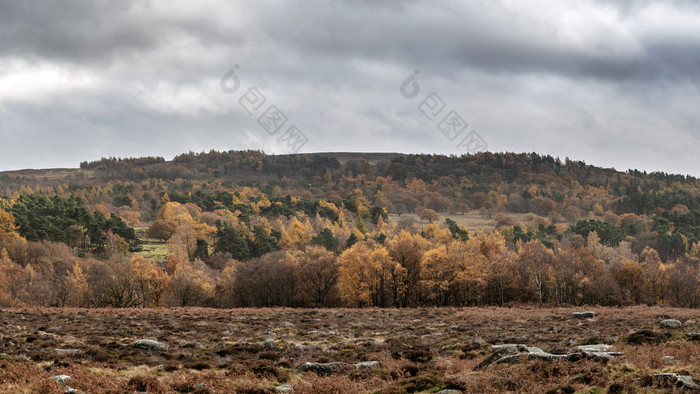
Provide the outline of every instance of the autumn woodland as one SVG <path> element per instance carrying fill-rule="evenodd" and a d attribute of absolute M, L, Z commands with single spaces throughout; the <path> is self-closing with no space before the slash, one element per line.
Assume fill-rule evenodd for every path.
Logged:
<path fill-rule="evenodd" d="M 700 182 L 693 177 L 598 168 L 581 162 L 534 154 L 488 153 L 460 156 L 381 154 L 332 154 L 268 155 L 256 150 L 181 154 L 170 161 L 157 157 L 130 159 L 109 158 L 80 164 L 80 169 L 7 172 L 0 174 L 0 300 L 0 306 L 107 307 L 337 307 L 498 306 L 524 303 L 603 306 L 658 305 L 691 308 L 700 307 Z"/>

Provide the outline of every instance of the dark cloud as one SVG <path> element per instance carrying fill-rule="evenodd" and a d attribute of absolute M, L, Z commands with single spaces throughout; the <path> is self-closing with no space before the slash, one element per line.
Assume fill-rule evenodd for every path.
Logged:
<path fill-rule="evenodd" d="M 201 1 L 150 1 L 128 2 L 72 0 L 57 2 L 33 1 L 0 1 L 0 140 L 14 149 L 0 157 L 0 169 L 76 165 L 80 161 L 112 155 L 173 155 L 187 150 L 252 148 L 281 153 L 286 149 L 237 103 L 245 89 L 256 87 L 298 127 L 310 138 L 302 151 L 389 151 L 461 153 L 455 142 L 447 140 L 418 109 L 418 102 L 433 91 L 485 138 L 491 150 L 537 151 L 625 169 L 632 168 L 700 174 L 692 147 L 698 145 L 700 121 L 697 109 L 700 69 L 700 5 L 694 1 L 594 0 L 565 3 L 537 0 L 525 3 L 505 0 L 464 2 L 313 0 L 300 3 Z M 399 84 L 418 67 L 421 96 L 409 101 L 398 94 Z M 221 76 L 238 63 L 241 91 L 228 95 L 218 87 Z"/>
<path fill-rule="evenodd" d="M 26 56 L 38 59 L 46 58 L 80 62 L 114 56 L 121 52 L 151 48 L 157 45 L 159 40 L 159 32 L 157 27 L 149 31 L 146 21 L 129 15 L 129 2 L 93 1 L 86 0 L 82 1 L 73 0 L 62 2 L 53 2 L 31 1 L 26 2 L 4 1 L 0 4 L 0 52 L 5 56 Z"/>

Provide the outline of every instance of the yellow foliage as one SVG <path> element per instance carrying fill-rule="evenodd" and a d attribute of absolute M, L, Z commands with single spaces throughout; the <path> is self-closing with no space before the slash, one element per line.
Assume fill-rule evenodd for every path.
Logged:
<path fill-rule="evenodd" d="M 26 290 L 29 279 L 26 271 L 22 267 L 11 260 L 6 249 L 0 250 L 0 306 L 7 307 L 21 305 L 22 299 L 26 294 Z"/>
<path fill-rule="evenodd" d="M 423 236 L 431 242 L 443 244 L 448 243 L 452 241 L 452 235 L 449 229 L 444 228 L 440 228 L 438 224 L 432 223 L 434 224 L 430 224 L 423 229 Z"/>
<path fill-rule="evenodd" d="M 157 215 L 157 219 L 164 220 L 170 220 L 180 225 L 194 222 L 191 214 L 187 207 L 179 203 L 175 202 L 167 202 L 161 209 Z"/>
<path fill-rule="evenodd" d="M 314 234 L 313 228 L 307 218 L 303 222 L 299 221 L 295 216 L 291 221 L 289 227 L 286 231 L 282 232 L 282 236 L 280 240 L 280 246 L 282 249 L 289 250 L 299 249 L 304 246 L 309 245 Z"/>
<path fill-rule="evenodd" d="M 597 216 L 599 216 L 603 215 L 603 208 L 601 204 L 597 204 L 597 203 L 593 205 L 592 210 L 593 214 Z"/>
<path fill-rule="evenodd" d="M 203 304 L 214 296 L 215 292 L 215 284 L 213 280 L 201 270 L 188 261 L 180 261 L 177 265 L 170 282 L 169 288 L 170 304 L 173 306 L 195 306 Z"/>
<path fill-rule="evenodd" d="M 341 299 L 350 306 L 376 305 L 380 306 L 391 283 L 400 284 L 405 274 L 405 269 L 391 260 L 387 251 L 383 246 L 371 241 L 357 243 L 342 253 L 339 259 L 339 270 L 338 285 Z M 397 290 L 402 291 L 400 285 Z"/>
<path fill-rule="evenodd" d="M 415 178 L 411 179 L 406 186 L 406 189 L 410 192 L 414 194 L 418 194 L 427 192 L 427 188 L 425 183 L 422 179 Z"/>
<path fill-rule="evenodd" d="M 88 282 L 79 263 L 74 263 L 72 272 L 69 278 L 69 294 L 65 304 L 68 306 L 75 306 L 73 307 L 83 306 L 86 302 L 89 290 Z"/>
<path fill-rule="evenodd" d="M 130 272 L 134 282 L 135 289 L 141 301 L 141 306 L 148 307 L 155 307 L 161 305 L 161 297 L 168 287 L 170 279 L 164 271 L 147 259 L 141 256 L 134 256 L 130 262 Z"/>
<path fill-rule="evenodd" d="M 11 212 L 7 212 L 1 209 L 0 210 L 0 243 L 5 243 L 20 238 L 16 231 L 15 225 L 15 221 L 14 217 Z"/>

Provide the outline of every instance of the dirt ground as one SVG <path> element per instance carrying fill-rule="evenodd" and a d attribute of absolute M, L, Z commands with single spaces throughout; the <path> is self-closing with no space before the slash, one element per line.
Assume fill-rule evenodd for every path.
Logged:
<path fill-rule="evenodd" d="M 316 310 L 270 309 L 224 310 L 196 308 L 176 309 L 7 309 L 0 311 L 0 392 L 62 393 L 70 388 L 89 393 L 116 392 L 172 392 L 263 393 L 267 392 L 328 393 L 378 392 L 383 393 L 434 392 L 545 392 L 555 393 L 664 392 L 684 390 L 652 375 L 666 371 L 691 376 L 700 383 L 700 335 L 700 310 L 653 307 L 591 308 L 597 315 L 590 319 L 576 319 L 571 314 L 581 309 L 524 307 L 516 308 L 378 309 L 340 309 Z M 523 360 L 515 363 L 493 364 L 474 372 L 475 367 L 495 351 L 490 346 L 503 343 L 524 344 L 557 354 L 570 353 L 576 345 L 609 344 L 624 356 L 609 359 L 586 358 L 553 361 Z M 331 363 L 331 370 L 299 371 L 304 362 Z M 681 328 L 661 329 L 660 321 L 669 317 L 681 321 Z M 134 342 L 143 339 L 156 340 L 137 347 Z M 354 365 L 369 360 L 377 363 Z"/>

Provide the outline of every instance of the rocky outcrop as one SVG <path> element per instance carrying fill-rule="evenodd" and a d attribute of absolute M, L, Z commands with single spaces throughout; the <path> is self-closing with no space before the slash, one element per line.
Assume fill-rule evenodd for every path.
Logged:
<path fill-rule="evenodd" d="M 134 342 L 133 345 L 134 348 L 153 351 L 163 351 L 167 350 L 167 346 L 163 343 L 155 340 L 147 339 L 141 339 Z"/>
<path fill-rule="evenodd" d="M 610 359 L 624 356 L 619 352 L 610 352 L 611 346 L 603 344 L 577 346 L 571 352 L 564 354 L 554 354 L 543 350 L 537 347 L 532 347 L 520 344 L 493 345 L 492 347 L 495 351 L 474 368 L 475 371 L 485 368 L 492 364 L 509 364 L 527 360 L 534 360 L 549 361 L 562 360 L 575 361 L 586 358 L 589 359 Z"/>
<path fill-rule="evenodd" d="M 336 373 L 343 365 L 343 363 L 334 362 L 332 363 L 324 363 L 308 362 L 304 362 L 298 369 L 302 372 L 314 372 L 320 375 L 328 375 Z"/>
<path fill-rule="evenodd" d="M 673 319 L 665 319 L 660 322 L 660 324 L 661 328 L 668 329 L 674 329 L 679 328 L 683 325 L 682 324 L 679 320 Z"/>
<path fill-rule="evenodd" d="M 673 373 L 662 373 L 653 375 L 657 380 L 662 381 L 669 382 L 676 386 L 689 390 L 696 391 L 700 391 L 700 384 L 695 383 L 692 376 L 688 375 L 680 375 Z"/>
<path fill-rule="evenodd" d="M 357 369 L 371 369 L 378 368 L 381 364 L 377 361 L 365 361 L 367 362 L 362 362 L 354 364 L 354 368 Z"/>

